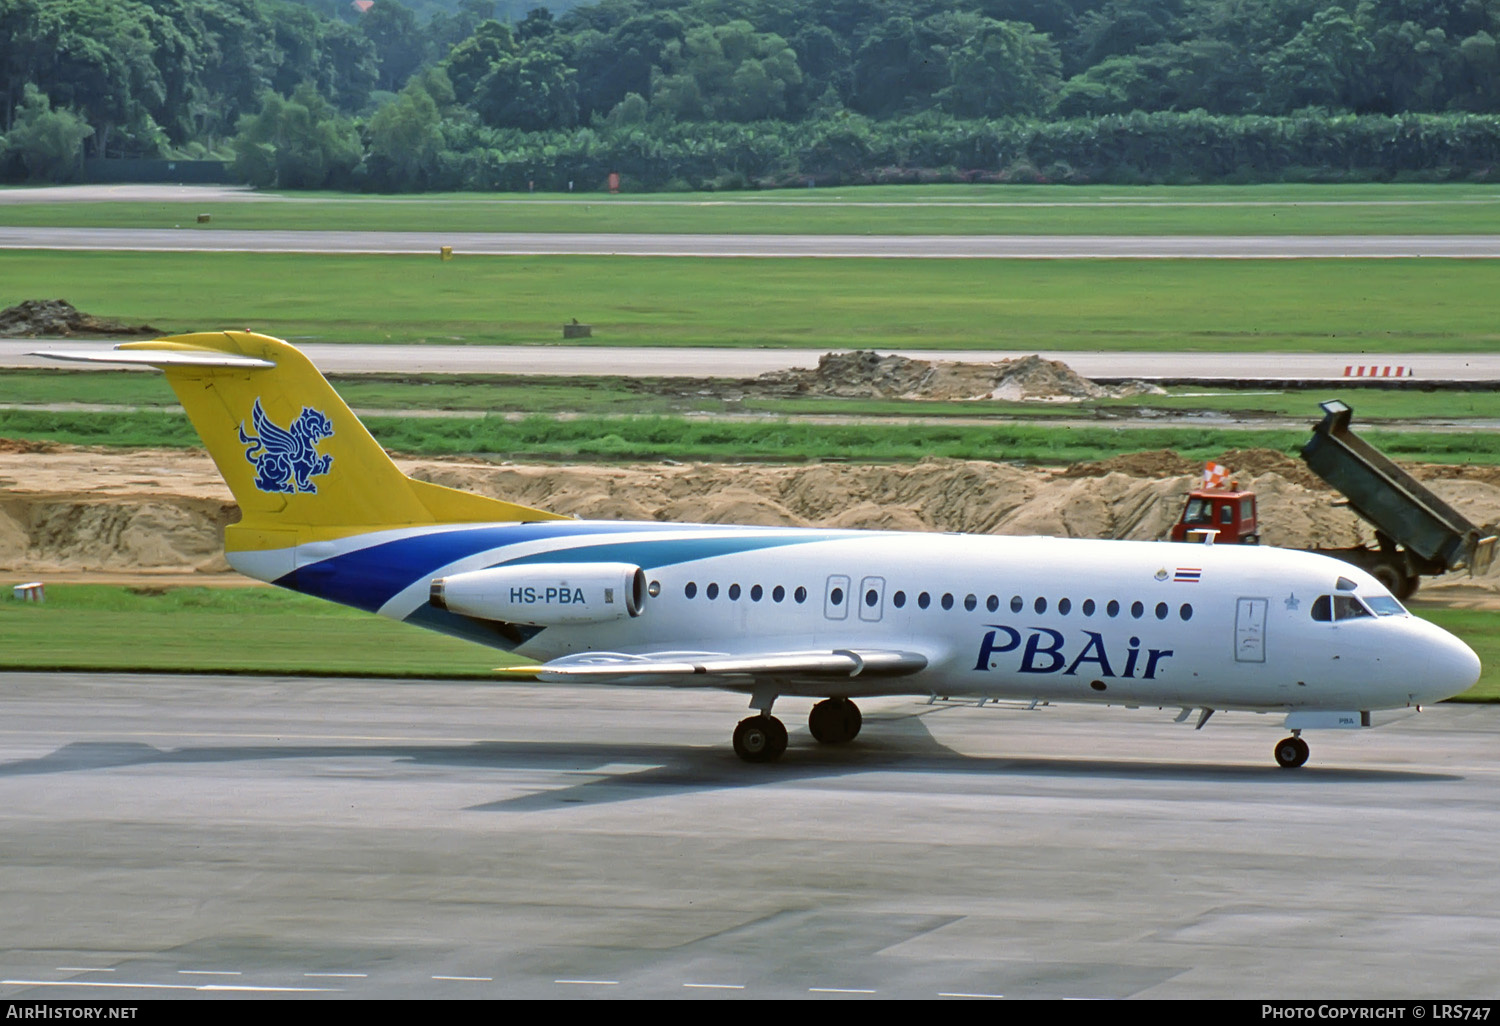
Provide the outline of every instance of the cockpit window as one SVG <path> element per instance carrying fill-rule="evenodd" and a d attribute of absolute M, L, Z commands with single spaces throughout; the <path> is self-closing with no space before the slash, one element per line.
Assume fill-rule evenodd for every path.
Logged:
<path fill-rule="evenodd" d="M 1345 577 L 1340 576 L 1337 580 L 1336 585 L 1336 589 L 1342 591 L 1353 591 L 1356 587 L 1356 583 Z"/>
<path fill-rule="evenodd" d="M 1334 618 L 1339 621 L 1361 617 L 1365 617 L 1371 615 L 1358 599 L 1352 596 L 1342 595 L 1337 595 L 1333 597 Z"/>
<path fill-rule="evenodd" d="M 1318 597 L 1312 604 L 1310 611 L 1311 619 L 1321 622 L 1342 621 L 1371 616 L 1371 611 L 1358 598 L 1348 595 L 1324 595 Z M 1395 611 L 1404 612 L 1394 599 L 1386 599 L 1396 607 Z M 1379 615 L 1390 615 L 1390 613 L 1382 613 Z"/>
<path fill-rule="evenodd" d="M 1366 596 L 1364 601 L 1377 616 L 1403 615 L 1407 612 L 1397 599 L 1388 595 Z"/>

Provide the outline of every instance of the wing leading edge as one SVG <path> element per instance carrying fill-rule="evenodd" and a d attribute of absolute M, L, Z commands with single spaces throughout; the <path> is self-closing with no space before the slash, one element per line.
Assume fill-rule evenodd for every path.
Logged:
<path fill-rule="evenodd" d="M 756 680 L 812 678 L 837 680 L 859 677 L 892 677 L 910 675 L 927 667 L 928 661 L 924 655 L 908 651 L 836 649 L 832 650 L 743 654 L 692 652 L 666 652 L 646 656 L 624 653 L 594 652 L 567 656 L 539 665 L 501 668 L 498 672 L 510 676 L 532 678 L 549 683 L 666 683 L 674 686 L 741 687 Z"/>

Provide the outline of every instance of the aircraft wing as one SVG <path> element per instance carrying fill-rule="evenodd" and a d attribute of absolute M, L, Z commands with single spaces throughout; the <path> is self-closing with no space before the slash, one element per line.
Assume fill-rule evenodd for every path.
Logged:
<path fill-rule="evenodd" d="M 817 651 L 746 653 L 672 652 L 639 655 L 623 653 L 593 652 L 568 656 L 540 665 L 501 668 L 497 671 L 507 676 L 532 678 L 549 683 L 637 684 L 646 683 L 679 686 L 730 687 L 743 686 L 755 681 L 816 678 L 830 680 L 870 677 L 904 676 L 925 669 L 929 660 L 919 653 L 893 650 L 836 649 Z"/>

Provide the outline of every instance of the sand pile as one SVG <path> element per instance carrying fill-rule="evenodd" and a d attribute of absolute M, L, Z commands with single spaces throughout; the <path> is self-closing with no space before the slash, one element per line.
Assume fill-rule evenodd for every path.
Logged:
<path fill-rule="evenodd" d="M 64 338 L 76 336 L 101 337 L 157 338 L 164 333 L 149 325 L 129 325 L 115 320 L 100 318 L 80 312 L 65 300 L 28 300 L 0 311 L 0 337 L 23 337 Z"/>
<path fill-rule="evenodd" d="M 849 398 L 893 398 L 939 400 L 1075 401 L 1151 392 L 1159 395 L 1164 390 L 1138 382 L 1115 388 L 1101 386 L 1079 375 L 1063 363 L 1034 355 L 997 363 L 980 363 L 920 360 L 868 351 L 823 354 L 816 369 L 796 369 L 771 372 L 744 384 L 746 391 L 776 394 L 822 395 Z"/>
<path fill-rule="evenodd" d="M 1057 471 L 975 461 L 933 460 L 894 466 L 835 464 L 790 466 L 662 465 L 611 467 L 508 466 L 455 460 L 398 460 L 403 469 L 424 480 L 587 518 L 621 519 L 1139 539 L 1162 539 L 1179 514 L 1187 493 L 1199 485 L 1201 465 L 1166 451 L 1138 454 Z M 86 449 L 55 445 L 27 453 L 0 444 L 0 571 L 30 577 L 55 572 L 211 573 L 227 569 L 221 557 L 222 530 L 239 514 L 207 455 L 192 451 Z M 1243 485 L 1257 492 L 1264 540 L 1293 548 L 1345 546 L 1372 541 L 1370 530 L 1323 486 L 1309 487 L 1299 461 L 1253 449 L 1224 459 Z M 1476 523 L 1500 523 L 1500 476 L 1489 470 L 1414 467 L 1416 475 Z M 1500 590 L 1500 568 L 1485 581 Z"/>

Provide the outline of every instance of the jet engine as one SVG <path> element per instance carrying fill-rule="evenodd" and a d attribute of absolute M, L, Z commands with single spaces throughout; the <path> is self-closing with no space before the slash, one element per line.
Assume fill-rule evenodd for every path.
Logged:
<path fill-rule="evenodd" d="M 437 608 L 480 619 L 535 626 L 557 626 L 601 623 L 641 615 L 648 592 L 644 571 L 636 565 L 620 563 L 539 563 L 495 567 L 449 575 L 431 580 L 429 602 Z"/>

